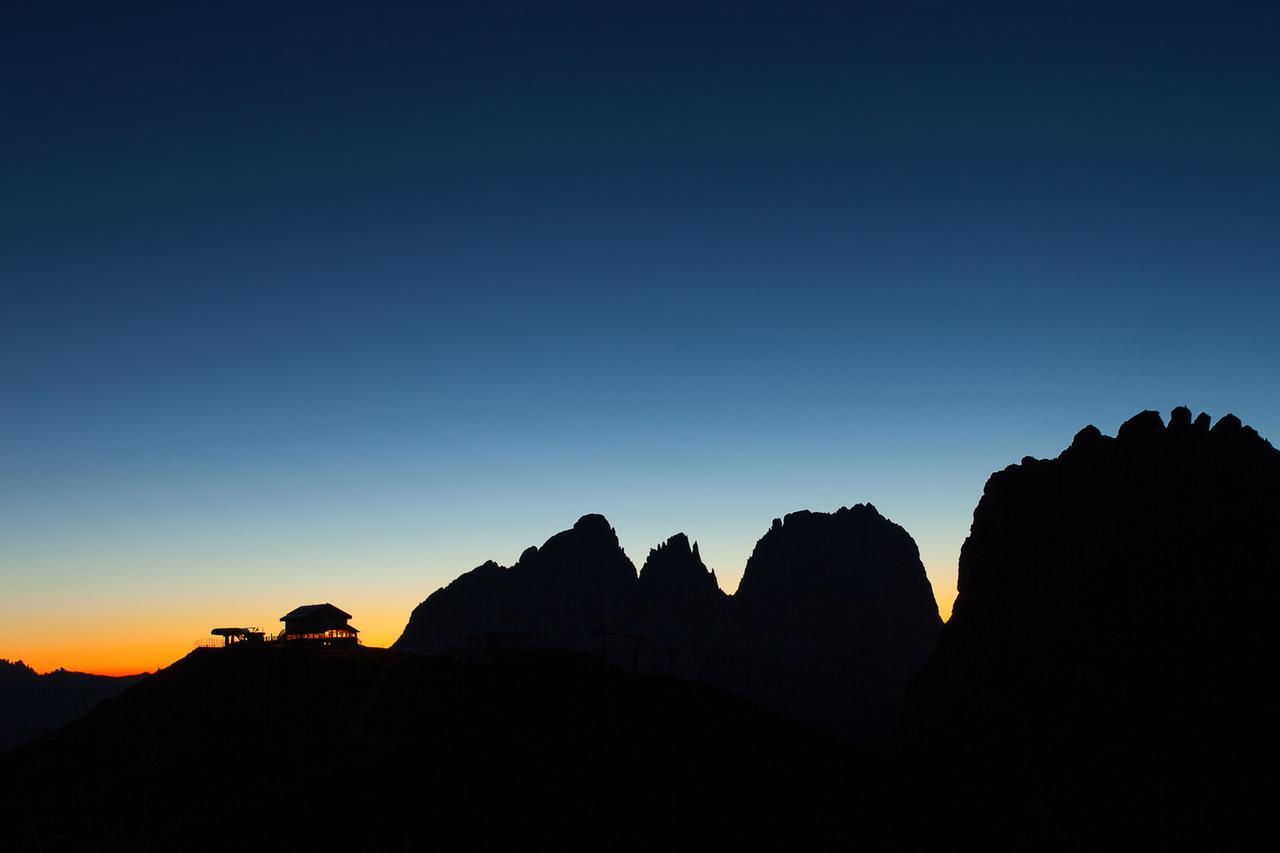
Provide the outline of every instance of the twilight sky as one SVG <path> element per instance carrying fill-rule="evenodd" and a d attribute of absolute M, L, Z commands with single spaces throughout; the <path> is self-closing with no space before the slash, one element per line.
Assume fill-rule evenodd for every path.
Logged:
<path fill-rule="evenodd" d="M 6 5 L 0 32 L 0 656 L 105 673 L 152 669 L 175 660 L 215 623 L 267 627 L 296 604 L 333 600 L 374 645 L 394 641 L 413 606 L 437 587 L 490 557 L 506 564 L 588 511 L 607 515 L 637 567 L 654 544 L 683 529 L 732 592 L 755 541 L 780 514 L 870 501 L 915 537 L 945 616 L 953 599 L 957 557 L 987 475 L 1027 455 L 1054 456 L 1090 421 L 1109 433 L 1141 408 L 1233 411 L 1271 440 L 1280 434 L 1280 15 L 1264 3 L 486 3 L 49 3 Z"/>

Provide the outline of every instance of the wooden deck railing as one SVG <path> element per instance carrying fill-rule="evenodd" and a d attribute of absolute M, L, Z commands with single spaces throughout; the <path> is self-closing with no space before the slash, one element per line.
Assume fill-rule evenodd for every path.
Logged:
<path fill-rule="evenodd" d="M 222 637 L 207 637 L 197 639 L 194 643 L 194 648 L 222 648 L 226 643 Z M 281 636 L 277 634 L 264 634 L 263 638 L 263 642 L 267 643 L 276 642 Z M 239 640 L 229 645 L 240 645 L 249 641 L 244 640 Z"/>

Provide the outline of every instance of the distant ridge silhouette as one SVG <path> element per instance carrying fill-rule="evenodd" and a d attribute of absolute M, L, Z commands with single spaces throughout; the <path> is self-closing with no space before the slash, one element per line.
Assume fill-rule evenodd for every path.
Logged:
<path fill-rule="evenodd" d="M 116 695 L 145 676 L 145 674 L 114 677 L 77 672 L 60 669 L 41 675 L 23 662 L 0 659 L 0 753 L 43 733 L 54 730 L 78 717 L 101 702 Z"/>
<path fill-rule="evenodd" d="M 527 646 L 588 650 L 624 647 L 616 661 L 649 672 L 665 672 L 726 687 L 789 716 L 868 745 L 886 747 L 896 726 L 906 683 L 932 650 L 942 623 L 916 545 L 907 533 L 866 504 L 825 513 L 803 511 L 778 519 L 756 546 L 736 596 L 725 596 L 685 534 L 677 534 L 652 550 L 638 577 L 607 521 L 600 515 L 586 515 L 569 530 L 556 534 L 540 549 L 530 547 L 510 570 L 489 561 L 432 594 L 414 612 L 394 648 L 433 655 L 498 638 Z"/>
<path fill-rule="evenodd" d="M 1210 427 L 1210 416 L 1178 407 L 1166 426 L 1157 412 L 1147 410 L 1124 422 L 1113 439 L 1088 425 L 1055 460 L 1024 459 L 989 478 L 959 560 L 959 595 L 936 652 L 911 686 L 901 739 L 903 755 L 921 780 L 938 780 L 935 802 L 952 807 L 942 818 L 949 831 L 1035 845 L 1092 846 L 1101 827 L 1123 827 L 1146 845 L 1158 837 L 1213 847 L 1247 835 L 1270 812 L 1276 779 L 1277 660 L 1276 609 L 1280 596 L 1280 453 L 1232 414 Z"/>

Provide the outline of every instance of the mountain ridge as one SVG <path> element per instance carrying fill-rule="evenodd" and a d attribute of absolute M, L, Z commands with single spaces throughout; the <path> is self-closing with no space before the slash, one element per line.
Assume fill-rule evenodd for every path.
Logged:
<path fill-rule="evenodd" d="M 867 502 L 827 513 L 802 510 L 777 519 L 756 545 L 737 593 L 726 595 L 685 533 L 676 533 L 652 549 L 639 573 L 622 550 L 615 531 L 603 516 L 589 513 L 539 547 L 529 547 L 509 570 L 490 560 L 437 590 L 419 604 L 393 648 L 427 654 L 498 642 L 595 652 L 638 670 L 674 675 L 723 687 L 789 716 L 869 746 L 888 746 L 907 681 L 932 649 L 941 621 L 916 545 L 908 533 Z"/>
<path fill-rule="evenodd" d="M 961 553 L 960 594 L 952 619 L 942 627 L 912 538 L 869 504 L 778 517 L 756 545 L 737 598 L 724 595 L 689 537 L 676 534 L 654 548 L 637 574 L 603 516 L 589 516 L 520 557 L 535 603 L 562 607 L 577 621 L 556 638 L 618 644 L 624 654 L 539 646 L 514 631 L 451 642 L 452 655 L 361 648 L 322 650 L 274 644 L 198 650 L 58 731 L 0 757 L 0 823 L 39 850 L 70 842 L 173 846 L 218 829 L 269 826 L 271 836 L 328 839 L 371 828 L 389 846 L 421 844 L 422 813 L 437 827 L 501 825 L 503 831 L 563 832 L 567 813 L 578 838 L 621 842 L 617 827 L 659 838 L 723 829 L 719 815 L 733 813 L 729 832 L 815 834 L 906 850 L 977 839 L 996 849 L 1079 849 L 1163 841 L 1206 849 L 1229 848 L 1268 829 L 1280 706 L 1273 606 L 1280 584 L 1280 452 L 1236 417 L 1210 418 L 1179 406 L 1168 419 L 1141 411 L 1109 436 L 1088 425 L 1054 459 L 1025 458 L 989 476 Z M 507 601 L 511 571 L 490 561 L 432 594 L 426 616 L 456 615 L 459 630 L 487 612 L 498 630 L 532 615 Z M 678 656 L 643 656 L 636 631 L 660 623 Z M 895 750 L 884 756 L 849 742 L 896 725 Z M 931 625 L 940 634 L 904 690 L 897 680 L 906 662 L 919 656 Z M 635 606 L 637 589 L 650 589 L 657 616 Z M 352 790 L 332 782 L 368 778 L 391 782 Z M 590 629 L 591 619 L 618 617 L 617 630 Z M 318 808 L 327 820 L 298 825 L 297 818 Z M 272 768 L 271 776 L 246 776 L 245 765 Z M 558 580 L 591 577 L 585 591 Z M 30 668 L 8 665 L 18 679 L 32 680 Z M 665 659 L 673 678 L 647 666 Z"/>

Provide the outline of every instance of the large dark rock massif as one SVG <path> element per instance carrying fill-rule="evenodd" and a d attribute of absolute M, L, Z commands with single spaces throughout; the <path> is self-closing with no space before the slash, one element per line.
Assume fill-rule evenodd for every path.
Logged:
<path fill-rule="evenodd" d="M 938 780 L 939 802 L 952 804 L 947 831 L 997 833 L 1016 843 L 1090 846 L 1116 839 L 1103 828 L 1122 827 L 1136 836 L 1169 835 L 1206 843 L 1256 821 L 1275 782 L 1277 677 L 1275 614 L 1280 586 L 1280 453 L 1231 414 L 1216 422 L 1178 407 L 1166 427 L 1157 412 L 1143 412 L 1122 425 L 1113 439 L 1088 426 L 1056 460 L 1026 459 L 990 477 L 961 553 L 958 597 L 935 654 L 912 684 L 901 739 L 902 752 L 923 780 Z"/>
<path fill-rule="evenodd" d="M 434 593 L 416 608 L 395 649 L 429 654 L 506 645 L 593 651 L 613 664 L 641 672 L 669 674 L 722 686 L 791 717 L 867 745 L 886 746 L 898 720 L 905 683 L 932 650 L 942 623 L 916 547 L 908 534 L 867 504 L 828 513 L 798 512 L 777 521 L 756 546 L 736 596 L 726 596 L 685 534 L 677 534 L 651 551 L 638 577 L 605 519 L 588 515 L 538 549 L 530 548 L 510 570 L 489 562 Z"/>
<path fill-rule="evenodd" d="M 753 550 L 734 598 L 731 625 L 722 635 L 729 648 L 728 660 L 709 662 L 709 677 L 717 683 L 828 730 L 873 746 L 887 746 L 898 722 L 905 686 L 933 650 L 943 624 L 915 542 L 903 528 L 884 518 L 871 504 L 860 504 L 830 513 L 800 511 L 777 520 Z"/>

